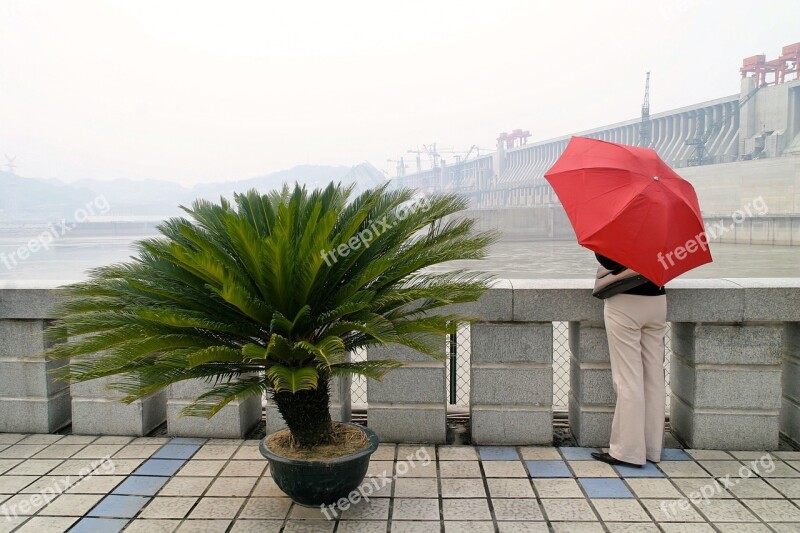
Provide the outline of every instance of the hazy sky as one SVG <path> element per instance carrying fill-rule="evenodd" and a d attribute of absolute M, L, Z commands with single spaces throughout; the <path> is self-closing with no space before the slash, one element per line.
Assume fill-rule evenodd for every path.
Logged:
<path fill-rule="evenodd" d="M 186 184 L 247 178 L 304 163 L 350 165 L 366 160 L 394 174 L 394 165 L 385 160 L 403 155 L 413 167 L 413 156 L 404 151 L 430 142 L 463 150 L 473 144 L 493 150 L 498 132 L 528 128 L 534 142 L 639 116 L 646 70 L 651 70 L 651 113 L 738 93 L 741 58 L 761 53 L 777 58 L 783 45 L 800 41 L 800 4 L 797 0 L 553 1 L 348 1 L 290 2 L 64 1 L 0 0 L 0 154 L 16 155 L 17 173 L 28 177 L 168 179 Z"/>

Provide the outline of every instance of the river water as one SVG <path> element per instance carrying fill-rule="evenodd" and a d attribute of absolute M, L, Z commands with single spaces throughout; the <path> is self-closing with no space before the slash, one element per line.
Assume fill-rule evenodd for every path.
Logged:
<path fill-rule="evenodd" d="M 88 269 L 126 260 L 134 253 L 132 243 L 139 237 L 125 236 L 121 237 L 109 236 L 97 237 L 85 236 L 66 238 L 53 242 L 47 250 L 28 251 L 28 258 L 19 257 L 19 247 L 27 248 L 28 238 L 0 236 L 0 280 L 33 280 L 66 281 L 86 279 Z M 462 267 L 490 272 L 500 278 L 517 279 L 544 278 L 592 278 L 596 268 L 593 253 L 570 241 L 530 241 L 526 242 L 503 242 L 495 244 L 486 260 L 457 262 L 439 266 L 437 270 Z M 711 243 L 714 262 L 684 274 L 684 278 L 764 277 L 800 277 L 800 246 L 775 246 Z"/>

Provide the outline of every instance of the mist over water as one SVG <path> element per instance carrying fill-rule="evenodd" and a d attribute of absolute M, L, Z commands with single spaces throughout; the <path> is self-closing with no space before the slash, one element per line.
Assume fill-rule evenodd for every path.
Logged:
<path fill-rule="evenodd" d="M 461 261 L 438 266 L 437 270 L 464 268 L 486 271 L 505 279 L 592 278 L 597 266 L 593 253 L 570 241 L 528 241 L 524 242 L 501 242 L 492 246 L 489 258 L 481 261 Z M 0 259 L 0 281 L 39 280 L 67 282 L 86 278 L 88 269 L 128 260 L 135 252 L 133 244 L 139 237 L 123 236 L 83 237 L 63 239 L 52 244 L 49 250 L 39 250 L 10 268 Z M 687 273 L 682 278 L 800 277 L 800 247 L 711 243 L 711 249 L 715 261 Z M 7 257 L 29 240 L 22 237 L 0 237 L 0 253 Z"/>

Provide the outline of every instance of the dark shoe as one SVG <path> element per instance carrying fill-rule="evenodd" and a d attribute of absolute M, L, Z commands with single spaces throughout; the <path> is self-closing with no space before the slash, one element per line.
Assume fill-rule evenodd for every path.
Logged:
<path fill-rule="evenodd" d="M 634 464 L 622 461 L 615 458 L 608 453 L 604 452 L 591 452 L 591 456 L 595 459 L 599 461 L 604 462 L 611 465 L 620 465 L 639 468 L 643 466 L 643 465 Z"/>

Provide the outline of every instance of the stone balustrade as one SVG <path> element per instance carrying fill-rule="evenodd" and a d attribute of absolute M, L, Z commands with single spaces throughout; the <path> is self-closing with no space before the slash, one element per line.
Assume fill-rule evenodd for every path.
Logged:
<path fill-rule="evenodd" d="M 800 445 L 800 279 L 766 279 L 677 280 L 668 285 L 668 319 L 672 324 L 670 425 L 674 436 L 694 448 L 777 449 L 780 437 Z M 476 318 L 471 327 L 470 410 L 472 439 L 475 444 L 544 444 L 552 442 L 553 322 L 569 321 L 570 372 L 569 421 L 573 433 L 581 446 L 604 446 L 608 441 L 615 398 L 611 377 L 601 302 L 589 296 L 590 280 L 501 280 L 477 302 L 448 308 Z M 170 434 L 239 437 L 256 423 L 261 410 L 245 402 L 222 411 L 215 422 L 175 416 L 194 390 L 179 386 L 120 411 L 112 395 L 101 394 L 97 386 L 70 389 L 47 376 L 59 363 L 36 356 L 45 346 L 40 333 L 52 317 L 49 310 L 58 296 L 57 287 L 0 284 L 0 432 L 54 432 L 71 423 L 75 432 L 140 434 L 166 419 Z M 368 382 L 369 424 L 384 441 L 439 443 L 446 442 L 446 365 L 400 346 L 369 348 L 367 359 L 397 358 L 408 365 L 387 375 L 382 382 Z M 349 419 L 349 381 L 339 381 L 332 386 L 332 411 L 337 418 Z M 267 427 L 274 430 L 282 425 L 275 409 L 267 409 Z M 114 423 L 111 417 L 129 416 L 129 424 Z"/>

